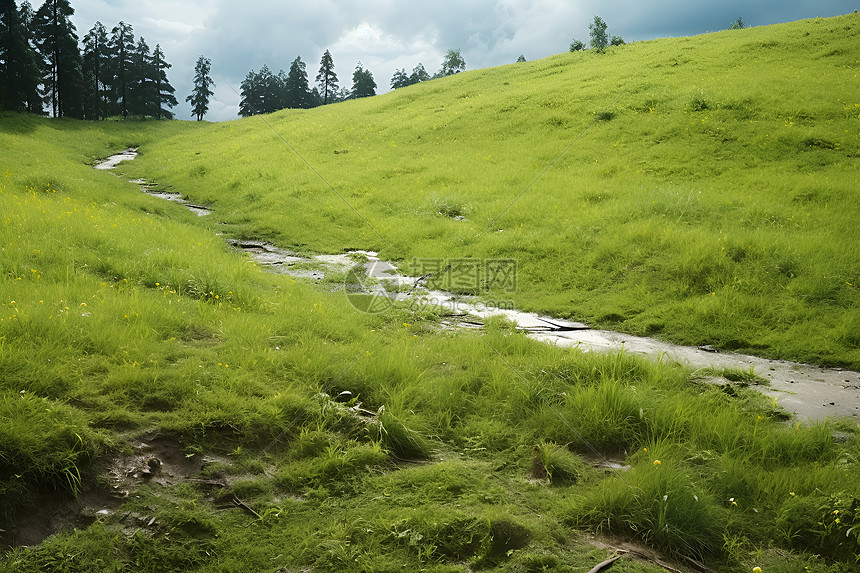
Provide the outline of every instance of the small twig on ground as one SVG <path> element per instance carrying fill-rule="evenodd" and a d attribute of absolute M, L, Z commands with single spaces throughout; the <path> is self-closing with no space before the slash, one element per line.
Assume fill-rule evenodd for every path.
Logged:
<path fill-rule="evenodd" d="M 591 569 L 588 573 L 597 573 L 609 567 L 616 561 L 622 558 L 624 555 L 617 555 L 600 563 Z"/>
<path fill-rule="evenodd" d="M 703 563 L 691 557 L 684 557 L 685 562 L 686 561 L 697 570 L 703 573 L 718 573 Z"/>
<path fill-rule="evenodd" d="M 227 484 L 223 482 L 215 480 L 199 479 L 195 478 L 191 478 L 187 481 L 194 483 L 216 487 L 225 488 L 227 487 Z"/>
<path fill-rule="evenodd" d="M 672 573 L 683 573 L 682 571 L 671 566 L 665 563 L 658 559 L 648 559 L 657 565 L 668 571 Z"/>
<path fill-rule="evenodd" d="M 262 516 L 249 506 L 236 497 L 234 496 L 232 500 L 235 505 L 241 508 L 258 519 L 262 521 Z"/>

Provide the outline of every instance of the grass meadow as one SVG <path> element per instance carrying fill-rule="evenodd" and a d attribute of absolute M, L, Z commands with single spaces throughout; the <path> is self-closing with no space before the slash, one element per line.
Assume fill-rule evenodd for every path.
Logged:
<path fill-rule="evenodd" d="M 408 266 L 413 259 L 515 258 L 519 264 L 517 306 L 634 333 L 787 359 L 860 368 L 860 275 L 860 253 L 853 237 L 860 204 L 857 164 L 860 145 L 856 15 L 684 38 L 633 43 L 598 54 L 582 52 L 462 74 L 372 98 L 306 111 L 286 111 L 186 132 L 147 148 L 125 171 L 153 178 L 219 210 L 218 218 L 233 234 L 267 238 L 284 247 L 316 253 L 369 248 Z"/>
<path fill-rule="evenodd" d="M 356 311 L 338 287 L 266 273 L 223 239 L 260 238 L 307 254 L 371 248 L 407 267 L 418 259 L 517 259 L 517 306 L 680 342 L 856 368 L 860 365 L 860 253 L 853 233 L 860 205 L 856 186 L 860 123 L 858 15 L 612 47 L 606 54 L 577 53 L 462 74 L 359 101 L 222 123 L 55 121 L 15 115 L 0 115 L 0 529 L 10 531 L 34 499 L 71 497 L 106 487 L 106 468 L 144 434 L 177 441 L 187 459 L 210 457 L 198 476 L 166 486 L 141 482 L 116 511 L 32 546 L 5 549 L 0 564 L 7 571 L 506 571 L 586 571 L 608 556 L 589 539 L 627 540 L 656 549 L 683 571 L 704 563 L 716 570 L 839 573 L 856 569 L 860 555 L 860 441 L 856 424 L 845 420 L 795 421 L 745 384 L 708 385 L 683 365 L 621 353 L 593 354 L 541 344 L 498 319 L 481 331 L 443 329 L 435 313 L 396 307 L 377 315 Z M 215 210 L 207 218 L 140 192 L 131 178 L 145 177 Z M 135 145 L 142 154 L 113 173 L 92 170 L 94 160 Z M 648 560 L 621 559 L 612 571 L 664 571 Z"/>

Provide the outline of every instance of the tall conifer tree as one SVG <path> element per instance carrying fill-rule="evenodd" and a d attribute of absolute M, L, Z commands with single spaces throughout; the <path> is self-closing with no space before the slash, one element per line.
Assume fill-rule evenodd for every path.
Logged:
<path fill-rule="evenodd" d="M 108 47 L 109 54 L 110 92 L 111 107 L 110 114 L 118 114 L 126 118 L 129 112 L 128 106 L 129 88 L 133 80 L 132 67 L 132 56 L 135 46 L 132 26 L 121 20 L 111 31 Z"/>
<path fill-rule="evenodd" d="M 29 1 L 25 0 L 21 5 L 19 9 L 19 16 L 26 32 L 33 59 L 31 64 L 35 80 L 35 92 L 29 100 L 28 98 L 27 111 L 41 115 L 45 115 L 44 102 L 44 98 L 40 92 L 41 72 L 41 59 L 39 54 L 35 36 L 35 12 Z"/>
<path fill-rule="evenodd" d="M 203 118 L 208 111 L 209 99 L 214 93 L 209 89 L 216 86 L 210 75 L 211 67 L 211 60 L 201 55 L 197 60 L 195 67 L 195 73 L 193 81 L 194 86 L 191 94 L 186 97 L 187 102 L 191 103 L 192 113 L 198 121 L 202 121 Z"/>
<path fill-rule="evenodd" d="M 323 105 L 331 103 L 338 89 L 338 78 L 334 70 L 334 66 L 332 57 L 328 49 L 324 53 L 321 59 L 319 71 L 316 79 L 322 99 Z"/>
<path fill-rule="evenodd" d="M 130 63 L 131 80 L 129 84 L 129 103 L 128 110 L 130 114 L 143 117 L 155 115 L 154 70 L 150 49 L 144 38 L 140 37 L 131 54 Z"/>
<path fill-rule="evenodd" d="M 44 62 L 43 84 L 46 98 L 50 103 L 53 116 L 60 117 L 67 115 L 74 117 L 82 117 L 81 102 L 82 98 L 81 57 L 75 28 L 70 19 L 74 12 L 68 0 L 46 0 L 35 14 L 33 31 L 37 42 L 37 46 Z"/>
<path fill-rule="evenodd" d="M 32 10 L 28 3 L 24 3 L 19 11 L 14 0 L 0 0 L 0 109 L 22 111 L 41 111 L 41 98 L 38 91 L 40 81 L 39 72 L 38 57 L 29 42 L 28 15 Z"/>
<path fill-rule="evenodd" d="M 286 106 L 286 86 L 287 78 L 282 69 L 277 76 L 272 73 L 268 66 L 264 65 L 259 72 L 250 71 L 241 85 L 241 97 L 239 114 L 244 117 L 260 114 L 269 113 L 282 109 Z"/>
<path fill-rule="evenodd" d="M 167 78 L 166 71 L 172 66 L 165 61 L 163 52 L 158 44 L 157 44 L 153 53 L 154 90 L 155 94 L 155 117 L 159 119 L 169 119 L 173 118 L 173 113 L 166 108 L 171 108 L 179 104 L 175 96 L 175 90 Z"/>
<path fill-rule="evenodd" d="M 106 117 L 109 103 L 108 94 L 111 83 L 107 28 L 98 20 L 83 39 L 83 73 L 84 117 L 88 119 L 98 119 Z"/>
<path fill-rule="evenodd" d="M 252 70 L 250 70 L 241 84 L 241 96 L 239 110 L 239 115 L 243 117 L 247 117 L 258 114 L 262 104 L 261 99 L 260 87 L 257 74 Z"/>
<path fill-rule="evenodd" d="M 299 56 L 292 62 L 289 73 L 286 79 L 286 107 L 291 108 L 308 108 L 312 106 L 309 82 L 306 70 L 306 66 Z"/>
<path fill-rule="evenodd" d="M 350 93 L 350 97 L 355 98 L 367 97 L 376 95 L 376 91 L 377 85 L 370 70 L 365 70 L 360 61 L 356 67 L 353 74 L 353 85 Z"/>

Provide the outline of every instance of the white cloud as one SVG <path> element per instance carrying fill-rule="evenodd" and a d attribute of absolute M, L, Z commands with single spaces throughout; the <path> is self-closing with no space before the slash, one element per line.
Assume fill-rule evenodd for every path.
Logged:
<path fill-rule="evenodd" d="M 187 37 L 194 31 L 203 29 L 202 22 L 197 25 L 185 22 L 179 21 L 160 19 L 144 18 L 143 23 L 145 28 L 153 30 L 153 36 L 171 38 L 182 38 Z"/>
<path fill-rule="evenodd" d="M 380 27 L 372 25 L 366 22 L 362 22 L 353 28 L 345 32 L 330 48 L 332 54 L 349 54 L 357 56 L 365 67 L 380 65 L 386 68 L 396 67 L 395 62 L 413 61 L 409 69 L 418 63 L 417 57 L 425 57 L 431 54 L 435 55 L 439 51 L 435 46 L 435 38 L 426 38 L 422 35 L 403 38 L 384 32 Z"/>

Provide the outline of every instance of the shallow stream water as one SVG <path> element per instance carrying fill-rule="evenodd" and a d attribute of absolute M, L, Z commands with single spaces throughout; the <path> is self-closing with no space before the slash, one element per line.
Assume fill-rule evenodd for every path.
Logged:
<path fill-rule="evenodd" d="M 230 244 L 239 249 L 269 271 L 318 282 L 333 274 L 345 276 L 344 293 L 370 312 L 383 312 L 392 304 L 431 305 L 438 307 L 444 326 L 479 329 L 491 316 L 501 316 L 516 323 L 518 328 L 540 341 L 590 352 L 621 351 L 687 364 L 694 369 L 731 369 L 752 372 L 768 381 L 769 385 L 757 385 L 756 389 L 773 398 L 780 407 L 802 420 L 819 420 L 829 417 L 849 418 L 860 424 L 860 373 L 848 370 L 824 368 L 790 361 L 772 360 L 741 354 L 715 351 L 711 348 L 682 346 L 651 338 L 639 337 L 611 331 L 590 329 L 587 325 L 515 310 L 488 306 L 476 298 L 459 296 L 447 292 L 421 288 L 421 278 L 401 275 L 393 264 L 379 259 L 376 252 L 356 251 L 341 254 L 306 256 L 280 248 L 264 241 L 246 240 L 230 240 Z M 143 179 L 132 180 L 148 194 L 182 204 L 200 216 L 212 213 L 208 208 L 190 203 L 179 194 L 156 191 L 155 186 Z M 137 149 L 128 149 L 96 165 L 96 169 L 114 169 L 121 161 L 134 159 Z M 715 378 L 715 383 L 726 383 L 725 379 Z"/>

